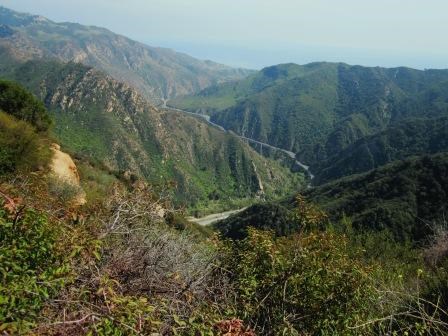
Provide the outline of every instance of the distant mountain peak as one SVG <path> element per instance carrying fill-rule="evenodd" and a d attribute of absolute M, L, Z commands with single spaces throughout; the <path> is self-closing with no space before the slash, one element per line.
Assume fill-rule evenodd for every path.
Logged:
<path fill-rule="evenodd" d="M 8 25 L 17 27 L 26 26 L 37 23 L 47 23 L 52 21 L 42 16 L 38 15 L 33 15 L 28 13 L 24 13 L 18 12 L 2 6 L 0 6 L 0 23 Z"/>
<path fill-rule="evenodd" d="M 19 55 L 22 61 L 37 59 L 52 59 L 65 62 L 73 61 L 80 62 L 85 65 L 92 66 L 110 75 L 120 81 L 124 81 L 136 89 L 147 98 L 157 104 L 177 96 L 191 94 L 220 83 L 241 79 L 253 72 L 249 70 L 233 68 L 209 61 L 203 61 L 170 49 L 153 47 L 132 40 L 103 28 L 92 26 L 86 26 L 75 23 L 56 23 L 42 16 L 16 12 L 4 7 L 0 7 L 0 23 L 13 29 L 20 33 L 16 35 L 6 28 L 3 29 L 4 40 L 0 42 L 2 47 L 11 50 L 10 54 Z"/>

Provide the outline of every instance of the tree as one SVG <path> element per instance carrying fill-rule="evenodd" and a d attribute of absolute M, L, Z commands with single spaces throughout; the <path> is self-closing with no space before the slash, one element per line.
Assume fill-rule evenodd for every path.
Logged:
<path fill-rule="evenodd" d="M 35 127 L 37 131 L 42 132 L 48 130 L 52 123 L 52 122 L 42 102 L 38 100 L 28 91 L 18 84 L 8 81 L 0 80 L 0 109 L 20 120 L 26 121 Z"/>

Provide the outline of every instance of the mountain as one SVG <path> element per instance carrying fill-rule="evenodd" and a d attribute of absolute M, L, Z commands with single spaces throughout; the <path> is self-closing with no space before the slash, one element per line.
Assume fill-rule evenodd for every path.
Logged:
<path fill-rule="evenodd" d="M 205 232 L 184 224 L 166 198 L 144 183 L 131 183 L 84 161 L 80 171 L 82 187 L 96 189 L 97 199 L 85 206 L 73 205 L 73 188 L 80 184 L 75 163 L 55 147 L 52 163 L 53 175 L 45 167 L 23 170 L 22 162 L 32 159 L 38 166 L 46 163 L 34 153 L 41 147 L 36 139 L 44 140 L 51 123 L 43 105 L 16 83 L 0 81 L 0 214 L 0 270 L 1 274 L 0 327 L 5 335 L 149 335 L 154 334 L 205 335 L 228 335 L 230 329 L 234 335 L 300 335 L 349 335 L 397 334 L 404 329 L 409 334 L 421 334 L 421 330 L 433 335 L 446 335 L 447 279 L 446 228 L 426 241 L 425 246 L 397 243 L 385 232 L 356 232 L 347 225 L 340 228 L 300 225 L 316 222 L 316 211 L 299 196 L 297 212 L 280 205 L 256 205 L 241 213 L 242 221 L 232 217 L 225 226 L 217 225 L 224 235 L 205 236 Z M 416 205 L 408 194 L 414 192 L 422 216 L 433 216 L 446 209 L 448 156 L 437 155 L 384 168 L 371 178 L 369 174 L 353 180 L 361 185 L 330 188 L 351 208 L 354 200 L 368 183 L 366 198 L 382 195 L 389 197 L 392 188 L 390 215 L 407 214 L 398 204 Z M 92 76 L 101 81 L 101 74 L 84 74 L 92 95 L 98 97 Z M 18 160 L 19 165 L 9 167 L 16 174 L 12 177 L 2 169 L 8 156 Z M 82 73 L 81 65 L 65 65 L 72 81 L 76 79 L 72 67 Z M 397 178 L 408 180 L 398 185 L 386 178 L 398 173 Z M 36 72 L 47 71 L 50 65 L 57 70 L 57 64 L 40 64 Z M 389 316 L 397 316 L 384 322 L 384 302 Z M 106 93 L 113 94 L 106 83 L 100 82 Z M 433 323 L 420 327 L 430 314 Z M 42 90 L 49 90 L 48 81 L 40 83 Z M 250 226 L 273 231 L 246 230 Z M 67 186 L 67 174 L 76 183 Z M 402 319 L 404 305 L 410 310 Z M 55 181 L 55 173 L 64 179 Z"/>
<path fill-rule="evenodd" d="M 191 94 L 210 86 L 223 82 L 240 79 L 248 75 L 251 71 L 232 68 L 209 61 L 201 61 L 187 55 L 168 49 L 151 47 L 116 34 L 106 29 L 72 23 L 56 23 L 41 16 L 19 13 L 0 6 L 0 47 L 5 48 L 11 52 L 17 60 L 24 61 L 35 59 L 52 59 L 63 62 L 79 62 L 96 68 L 110 75 L 119 81 L 123 81 L 137 89 L 142 95 L 158 104 L 162 104 L 164 100 L 180 95 Z"/>
<path fill-rule="evenodd" d="M 448 152 L 432 155 L 426 155 L 392 163 L 369 172 L 341 179 L 310 190 L 305 193 L 308 199 L 322 206 L 330 215 L 332 219 L 337 220 L 345 216 L 350 217 L 355 228 L 362 230 L 376 230 L 389 229 L 398 240 L 421 240 L 427 237 L 433 228 L 433 224 L 442 224 L 448 210 Z"/>
<path fill-rule="evenodd" d="M 70 24 L 56 24 L 46 19 L 1 9 L 0 42 L 0 324 L 1 335 L 267 335 L 448 335 L 448 231 L 445 218 L 448 207 L 448 72 L 354 67 L 343 64 L 316 63 L 304 66 L 289 64 L 267 68 L 246 79 L 224 84 L 215 84 L 228 79 L 216 64 L 209 64 L 213 71 L 188 67 L 195 62 L 145 47 L 140 55 L 133 42 L 101 29 Z M 182 208 L 195 215 L 255 203 L 208 228 L 188 221 Z M 166 107 L 166 98 L 215 83 L 197 95 L 172 100 L 172 104 L 211 115 L 212 120 Z M 265 156 L 259 154 L 234 132 L 282 147 L 285 151 L 259 142 Z M 309 186 L 303 175 L 291 172 L 300 168 L 320 185 Z M 147 98 L 162 100 L 162 107 L 156 107 Z M 295 156 L 311 165 L 312 174 Z"/>
<path fill-rule="evenodd" d="M 304 191 L 303 195 L 307 201 L 318 206 L 325 211 L 332 223 L 337 226 L 342 219 L 350 219 L 354 229 L 360 233 L 385 230 L 391 233 L 397 242 L 422 242 L 433 234 L 438 225 L 442 225 L 448 209 L 448 152 L 431 155 L 425 155 L 397 161 L 366 173 L 355 175 L 337 180 L 327 184 Z M 296 199 L 291 198 L 280 201 L 256 204 L 243 211 L 213 225 L 225 236 L 234 239 L 244 238 L 248 227 L 272 231 L 279 236 L 285 236 L 297 231 L 302 227 L 293 220 L 296 206 Z"/>
<path fill-rule="evenodd" d="M 230 238 L 236 240 L 242 239 L 247 237 L 247 231 L 249 227 L 255 228 L 259 230 L 273 231 L 276 236 L 287 236 L 296 232 L 300 229 L 294 220 L 292 213 L 289 208 L 277 203 L 270 203 L 256 204 L 249 207 L 243 211 L 218 222 L 214 224 L 215 229 L 217 229 L 223 237 Z"/>
<path fill-rule="evenodd" d="M 295 152 L 300 160 L 312 166 L 336 156 L 342 151 L 362 138 L 384 131 L 390 126 L 395 126 L 405 120 L 418 118 L 423 119 L 439 118 L 448 115 L 448 70 L 429 70 L 421 71 L 402 67 L 390 69 L 377 67 L 373 68 L 336 63 L 312 63 L 307 65 L 283 64 L 266 68 L 242 80 L 232 83 L 227 83 L 208 88 L 193 96 L 181 97 L 170 101 L 170 105 L 180 108 L 210 114 L 211 120 L 239 134 Z"/>
<path fill-rule="evenodd" d="M 206 122 L 179 112 L 155 109 L 135 90 L 94 69 L 75 63 L 62 64 L 56 62 L 30 61 L 23 64 L 19 63 L 2 71 L 0 75 L 22 83 L 44 102 L 55 121 L 54 133 L 64 147 L 73 153 L 104 164 L 112 170 L 134 173 L 143 177 L 155 184 L 176 182 L 176 201 L 180 204 L 192 205 L 205 204 L 209 202 L 257 196 L 269 198 L 279 196 L 300 186 L 301 182 L 300 176 L 292 173 L 277 162 L 262 157 L 235 136 L 210 126 Z M 288 186 L 279 190 L 278 185 Z"/>
<path fill-rule="evenodd" d="M 432 154 L 442 152 L 448 152 L 448 117 L 431 119 L 423 119 L 407 120 L 389 127 L 385 130 L 376 134 L 362 138 L 335 155 L 326 160 L 320 161 L 310 168 L 316 175 L 314 182 L 316 184 L 320 184 L 343 177 L 368 171 L 379 167 L 396 160 L 400 160 L 415 155 Z"/>

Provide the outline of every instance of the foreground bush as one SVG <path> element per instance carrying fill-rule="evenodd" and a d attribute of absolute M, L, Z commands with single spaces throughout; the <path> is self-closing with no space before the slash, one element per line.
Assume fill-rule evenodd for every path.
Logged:
<path fill-rule="evenodd" d="M 47 183 L 36 177 L 37 181 L 14 179 L 17 188 L 5 189 L 6 184 L 0 184 L 0 194 L 6 201 L 0 213 L 0 331 L 11 334 L 66 335 L 212 335 L 225 336 L 286 335 L 445 335 L 447 331 L 445 294 L 446 290 L 446 233 L 439 236 L 426 251 L 436 272 L 420 269 L 398 272 L 399 254 L 384 254 L 394 259 L 390 268 L 376 266 L 389 262 L 371 256 L 369 250 L 375 247 L 386 251 L 382 244 L 355 243 L 343 234 L 350 229 L 320 231 L 322 220 L 321 212 L 299 201 L 294 223 L 300 222 L 304 229 L 287 237 L 276 237 L 273 232 L 248 229 L 245 239 L 235 241 L 191 235 L 185 227 L 180 231 L 169 225 L 170 218 L 179 214 L 171 208 L 169 199 L 144 184 L 116 185 L 107 193 L 109 197 L 102 202 L 79 209 L 66 209 L 44 189 Z M 24 182 L 32 195 L 11 199 L 5 194 L 23 190 Z M 409 286 L 402 274 L 414 274 L 417 286 Z M 34 210 L 22 207 L 26 203 L 34 204 Z M 397 276 L 390 275 L 396 268 Z"/>
<path fill-rule="evenodd" d="M 235 284 L 238 298 L 239 316 L 250 323 L 258 333 L 265 335 L 276 335 L 280 334 L 295 335 L 357 335 L 369 332 L 365 329 L 350 329 L 357 324 L 370 318 L 373 313 L 371 304 L 376 302 L 376 293 L 370 276 L 371 270 L 355 260 L 348 257 L 348 244 L 343 236 L 326 233 L 297 234 L 286 238 L 275 239 L 271 233 L 250 229 L 247 238 L 241 242 L 231 243 L 228 262 L 229 272 L 233 274 L 232 279 Z"/>
<path fill-rule="evenodd" d="M 67 280 L 68 266 L 57 242 L 58 233 L 43 214 L 32 210 L 24 210 L 23 214 L 13 209 L 13 205 L 9 204 L 8 210 L 0 209 L 0 331 L 13 333 L 19 333 L 34 325 L 41 309 L 49 298 L 55 295 L 63 287 Z"/>
<path fill-rule="evenodd" d="M 91 213 L 90 217 L 80 222 L 85 227 L 96 227 L 84 244 L 90 244 L 90 248 L 83 248 L 89 255 L 82 257 L 74 268 L 77 274 L 74 284 L 60 291 L 57 300 L 53 300 L 46 308 L 38 330 L 42 334 L 73 335 L 148 335 L 152 333 L 160 333 L 164 335 L 181 334 L 190 335 L 201 334 L 208 335 L 219 334 L 218 322 L 224 320 L 226 308 L 233 306 L 225 298 L 229 286 L 216 267 L 218 263 L 215 247 L 210 242 L 198 240 L 197 236 L 185 231 L 180 232 L 166 224 L 165 218 L 174 214 L 167 199 L 145 186 L 137 186 L 129 191 L 118 187 L 111 191 L 108 199 Z M 240 327 L 245 331 L 250 329 Z"/>

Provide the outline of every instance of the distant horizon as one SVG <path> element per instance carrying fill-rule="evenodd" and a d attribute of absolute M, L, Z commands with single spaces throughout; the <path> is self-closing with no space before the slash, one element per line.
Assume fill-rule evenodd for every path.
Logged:
<path fill-rule="evenodd" d="M 240 46 L 222 46 L 202 47 L 198 46 L 193 43 L 189 44 L 185 43 L 178 43 L 166 44 L 161 41 L 153 42 L 137 41 L 149 46 L 170 49 L 180 52 L 201 60 L 210 61 L 237 68 L 244 68 L 254 70 L 260 70 L 266 67 L 282 64 L 292 63 L 300 65 L 323 62 L 332 63 L 343 63 L 354 66 L 393 68 L 400 67 L 405 67 L 420 70 L 448 70 L 448 65 L 444 65 L 447 58 L 441 56 L 433 58 L 432 66 L 424 66 L 416 59 L 408 58 L 408 61 L 400 61 L 401 57 L 395 54 L 395 60 L 386 60 L 387 56 L 377 57 L 383 60 L 376 62 L 375 58 L 369 57 L 369 53 L 355 57 L 345 58 L 331 57 L 325 58 L 324 53 L 321 48 L 315 47 L 316 51 L 320 52 L 323 55 L 319 57 L 314 57 L 307 55 L 303 55 L 298 58 L 283 56 L 294 53 L 294 50 L 283 49 L 277 49 L 275 53 L 278 55 L 275 62 L 251 61 L 249 57 L 250 53 L 268 52 L 273 50 L 268 48 L 250 51 Z M 232 55 L 232 51 L 239 55 L 246 54 L 247 61 L 234 61 Z M 338 51 L 338 49 L 331 50 L 329 49 L 328 53 Z"/>
<path fill-rule="evenodd" d="M 178 30 L 173 27 L 167 28 L 153 16 L 149 25 L 144 15 L 145 11 L 151 12 L 161 7 L 171 9 L 175 6 L 184 6 L 177 0 L 169 0 L 164 4 L 158 0 L 153 0 L 156 4 L 146 4 L 140 0 L 130 0 L 131 9 L 125 10 L 117 0 L 80 0 L 77 4 L 60 4 L 55 0 L 41 0 L 39 5 L 30 0 L 0 0 L 0 5 L 13 10 L 43 16 L 55 22 L 70 22 L 106 28 L 114 32 L 150 46 L 172 49 L 202 60 L 208 60 L 234 67 L 258 70 L 268 66 L 287 63 L 306 64 L 316 62 L 332 62 L 373 67 L 408 67 L 416 69 L 448 69 L 448 51 L 440 47 L 429 49 L 418 48 L 412 51 L 407 49 L 410 45 L 427 44 L 432 46 L 437 45 L 437 37 L 432 35 L 432 39 L 416 38 L 405 44 L 408 34 L 403 34 L 401 39 L 386 40 L 384 44 L 374 42 L 382 42 L 376 34 L 370 37 L 373 42 L 370 48 L 363 37 L 355 34 L 351 45 L 344 45 L 336 43 L 341 36 L 336 34 L 333 45 L 325 33 L 332 34 L 326 30 L 316 35 L 315 41 L 307 41 L 289 36 L 290 40 L 285 38 L 284 28 L 271 36 L 266 36 L 266 41 L 261 43 L 257 31 L 245 34 L 240 38 L 230 38 L 219 29 L 214 34 L 224 34 L 222 38 L 202 33 L 197 28 L 187 26 L 195 24 L 189 16 L 200 7 L 212 6 L 200 0 L 192 0 L 191 7 L 185 6 L 186 12 L 185 16 L 180 15 L 181 9 L 171 14 L 173 18 L 187 18 L 179 24 Z M 322 22 L 308 26 L 320 32 L 315 26 L 325 24 L 325 15 L 329 9 L 322 6 Z M 242 19 L 258 20 L 258 16 L 247 11 L 241 14 Z M 415 8 L 414 17 L 408 22 L 421 22 L 423 18 L 417 17 L 419 8 Z M 220 24 L 206 21 L 204 24 L 209 30 Z M 448 29 L 448 23 L 443 23 L 436 18 L 432 21 Z M 293 6 L 289 0 L 280 0 L 282 6 Z M 89 14 L 84 9 L 83 2 L 91 4 Z M 270 13 L 257 13 L 261 17 L 271 18 Z M 433 0 L 432 3 L 439 3 L 439 7 L 448 9 L 442 2 Z M 406 27 L 397 25 L 400 35 L 404 32 Z M 302 1 L 304 6 L 313 7 L 308 1 Z M 264 0 L 260 0 L 266 8 L 270 8 Z M 141 6 L 143 14 L 136 14 Z M 435 23 L 433 30 L 440 32 Z M 429 13 L 435 12 L 438 8 L 434 7 Z M 188 34 L 182 35 L 184 30 L 189 30 Z M 321 5 L 325 0 L 317 0 Z M 420 25 L 419 29 L 429 29 Z M 404 46 L 400 50 L 399 41 Z M 347 3 L 355 0 L 342 0 Z M 394 4 L 398 0 L 389 0 Z M 415 1 L 409 0 L 416 7 Z M 374 26 L 372 30 L 381 28 Z M 253 40 L 248 38 L 254 34 Z M 163 33 L 153 33 L 159 30 Z M 145 34 L 145 30 L 152 32 Z M 107 13 L 99 15 L 103 11 Z M 226 11 L 223 15 L 229 15 Z M 339 18 L 338 23 L 343 22 Z"/>

